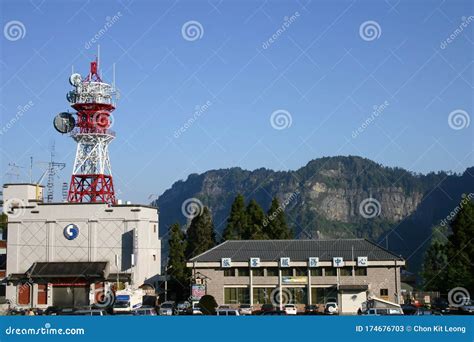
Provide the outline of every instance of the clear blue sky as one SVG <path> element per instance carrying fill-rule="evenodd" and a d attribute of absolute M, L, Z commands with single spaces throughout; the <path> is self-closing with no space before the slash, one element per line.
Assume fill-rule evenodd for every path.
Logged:
<path fill-rule="evenodd" d="M 459 172 L 474 164 L 473 58 L 474 54 L 474 12 L 472 1 L 140 1 L 3 1 L 0 8 L 2 29 L 12 21 L 21 21 L 21 37 L 10 36 L 2 30 L 0 66 L 1 80 L 1 143 L 2 181 L 8 181 L 8 162 L 27 167 L 31 156 L 37 161 L 48 161 L 48 146 L 55 140 L 58 160 L 68 164 L 56 182 L 69 181 L 75 150 L 73 139 L 57 134 L 51 121 L 58 112 L 70 109 L 65 96 L 70 89 L 68 78 L 73 64 L 76 71 L 87 73 L 89 61 L 95 58 L 97 43 L 89 41 L 98 34 L 104 78 L 111 81 L 111 63 L 116 63 L 117 86 L 122 94 L 114 115 L 117 135 L 110 152 L 116 187 L 120 198 L 143 202 L 160 194 L 178 180 L 211 169 L 239 166 L 248 170 L 263 167 L 280 170 L 297 169 L 318 156 L 359 155 L 389 166 L 399 166 L 417 172 L 448 170 Z M 278 130 L 272 127 L 270 117 L 276 110 L 286 110 L 291 117 L 291 126 Z M 187 21 L 197 21 L 202 27 L 202 37 L 183 39 L 182 28 Z M 177 139 L 174 133 L 192 117 L 196 105 L 212 104 Z M 360 34 L 360 26 L 367 21 L 375 21 L 375 36 Z M 32 106 L 8 127 L 19 108 L 31 102 Z M 448 115 L 455 110 L 458 121 L 457 131 L 449 125 Z M 119 18 L 104 32 L 100 33 L 115 14 Z M 373 114 L 373 107 L 388 103 L 378 115 Z M 353 134 L 368 118 L 371 122 L 358 133 Z M 42 173 L 38 164 L 34 170 L 34 179 Z M 21 177 L 26 181 L 27 169 L 20 169 Z M 461 119 L 473 120 L 466 128 Z M 464 21 L 463 32 L 454 33 Z M 444 41 L 451 35 L 455 37 L 448 44 Z M 282 30 L 286 17 L 289 24 Z"/>

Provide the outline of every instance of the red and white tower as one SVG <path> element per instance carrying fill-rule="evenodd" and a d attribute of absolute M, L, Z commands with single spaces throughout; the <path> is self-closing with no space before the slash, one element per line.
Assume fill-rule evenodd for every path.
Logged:
<path fill-rule="evenodd" d="M 109 129 L 112 123 L 111 113 L 115 108 L 115 84 L 111 85 L 102 81 L 98 69 L 98 59 L 90 63 L 90 72 L 84 80 L 80 74 L 71 74 L 70 82 L 74 89 L 67 94 L 68 101 L 77 112 L 77 117 L 74 128 L 70 134 L 77 143 L 77 147 L 74 165 L 68 193 L 68 202 L 100 202 L 112 204 L 116 202 L 111 167 L 108 150 L 108 146 L 115 136 L 114 132 Z"/>

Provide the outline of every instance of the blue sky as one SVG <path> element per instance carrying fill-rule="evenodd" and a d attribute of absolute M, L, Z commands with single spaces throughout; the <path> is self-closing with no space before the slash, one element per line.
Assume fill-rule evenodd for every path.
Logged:
<path fill-rule="evenodd" d="M 70 137 L 59 135 L 53 128 L 52 119 L 57 113 L 69 109 L 65 96 L 70 87 L 68 80 L 73 64 L 75 70 L 85 75 L 100 43 L 103 78 L 111 82 L 111 64 L 116 63 L 116 81 L 121 94 L 114 116 L 113 129 L 118 133 L 110 148 L 115 185 L 123 199 L 144 202 L 160 194 L 178 180 L 211 169 L 239 166 L 248 170 L 263 167 L 279 170 L 297 169 L 318 156 L 359 155 L 389 166 L 398 166 L 417 172 L 448 170 L 459 172 L 474 164 L 474 121 L 467 125 L 474 113 L 473 102 L 474 10 L 472 1 L 112 1 L 3 1 L 0 10 L 2 28 L 0 65 L 1 145 L 2 181 L 13 181 L 8 163 L 28 167 L 32 155 L 35 162 L 49 160 L 48 147 L 55 141 L 57 160 L 68 164 L 57 179 L 57 185 L 69 181 L 76 146 Z M 198 37 L 183 35 L 183 26 L 190 21 L 197 22 Z M 20 38 L 5 30 L 12 21 L 20 21 Z M 35 164 L 33 179 L 39 178 L 42 166 Z M 21 180 L 27 180 L 28 168 L 19 169 Z M 288 121 L 270 121 L 274 112 Z M 196 107 L 207 104 L 207 108 L 196 116 Z M 19 115 L 17 107 L 30 107 Z"/>

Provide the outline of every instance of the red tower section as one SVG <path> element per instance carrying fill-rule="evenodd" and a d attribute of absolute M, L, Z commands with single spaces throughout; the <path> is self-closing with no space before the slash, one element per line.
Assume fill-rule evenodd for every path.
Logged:
<path fill-rule="evenodd" d="M 108 145 L 114 139 L 115 135 L 110 129 L 111 123 L 111 113 L 115 108 L 114 101 L 115 91 L 114 87 L 102 81 L 98 71 L 98 61 L 93 61 L 90 66 L 90 71 L 87 77 L 83 80 L 79 74 L 70 75 L 70 83 L 76 88 L 67 94 L 72 107 L 77 111 L 76 127 L 71 134 L 77 144 L 76 157 L 70 184 L 68 196 L 68 202 L 100 202 L 112 204 L 116 203 L 112 174 L 108 152 Z"/>

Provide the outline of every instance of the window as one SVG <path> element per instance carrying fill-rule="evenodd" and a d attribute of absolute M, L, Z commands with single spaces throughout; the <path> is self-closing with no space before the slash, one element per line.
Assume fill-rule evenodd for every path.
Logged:
<path fill-rule="evenodd" d="M 336 268 L 331 268 L 327 267 L 329 268 L 325 268 L 325 276 L 336 276 L 337 274 Z"/>
<path fill-rule="evenodd" d="M 250 272 L 248 268 L 238 268 L 237 271 L 237 276 L 240 277 L 248 277 L 250 273 Z"/>
<path fill-rule="evenodd" d="M 307 274 L 307 270 L 302 268 L 296 268 L 295 271 L 295 275 L 298 276 L 306 276 Z"/>
<path fill-rule="evenodd" d="M 311 289 L 312 297 L 312 303 L 310 304 L 324 304 L 328 302 L 329 301 L 337 301 L 337 290 L 335 287 L 315 288 L 314 287 Z"/>
<path fill-rule="evenodd" d="M 157 226 L 156 224 L 154 225 L 153 226 L 153 232 L 156 233 L 156 232 L 157 228 L 156 230 Z"/>
<path fill-rule="evenodd" d="M 262 277 L 264 276 L 264 269 L 262 268 L 256 268 L 252 270 L 252 274 L 253 276 Z"/>
<path fill-rule="evenodd" d="M 343 276 L 352 276 L 352 267 L 344 267 L 340 269 L 340 275 Z"/>
<path fill-rule="evenodd" d="M 388 289 L 380 289 L 380 296 L 383 297 L 388 297 Z"/>
<path fill-rule="evenodd" d="M 284 276 L 293 276 L 293 269 L 289 268 L 284 268 L 282 269 L 281 270 L 281 275 Z"/>
<path fill-rule="evenodd" d="M 324 275 L 322 273 L 323 269 L 321 268 L 315 268 L 311 269 L 311 276 L 320 276 Z"/>
<path fill-rule="evenodd" d="M 271 303 L 271 295 L 273 290 L 274 292 L 274 288 L 255 288 L 254 286 L 253 291 L 253 303 L 256 304 L 267 304 Z"/>
<path fill-rule="evenodd" d="M 267 268 L 266 271 L 267 271 L 267 275 L 268 277 L 273 276 L 278 276 L 278 268 Z"/>
<path fill-rule="evenodd" d="M 283 300 L 285 300 L 285 293 L 288 294 L 288 297 L 290 301 L 289 304 L 307 304 L 307 291 L 306 287 L 287 287 L 283 288 Z"/>
<path fill-rule="evenodd" d="M 355 275 L 358 276 L 367 276 L 367 268 L 365 267 L 360 267 L 355 269 Z"/>
<path fill-rule="evenodd" d="M 224 269 L 224 277 L 234 277 L 235 275 L 235 269 L 231 268 L 226 268 L 228 269 Z"/>
<path fill-rule="evenodd" d="M 250 302 L 249 299 L 249 292 L 250 294 L 249 288 L 224 288 L 224 300 L 225 304 L 247 304 Z"/>

